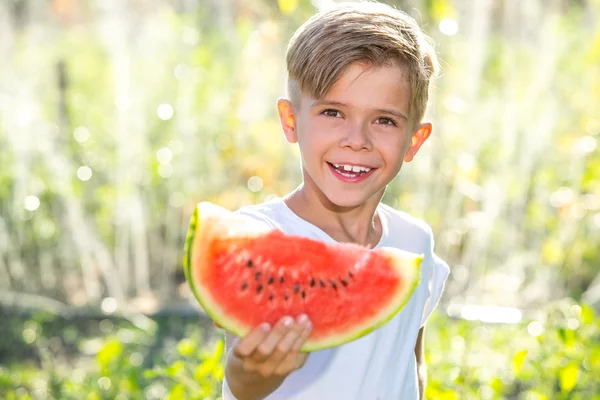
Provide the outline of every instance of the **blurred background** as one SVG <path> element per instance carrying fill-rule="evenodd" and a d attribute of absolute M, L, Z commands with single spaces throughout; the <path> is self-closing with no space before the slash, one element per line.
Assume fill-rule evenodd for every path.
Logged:
<path fill-rule="evenodd" d="M 275 100 L 285 94 L 285 51 L 288 38 L 301 23 L 330 0 L 0 0 L 0 398 L 14 399 L 218 399 L 223 371 L 223 340 L 189 294 L 182 272 L 183 245 L 191 212 L 198 201 L 207 200 L 232 209 L 286 194 L 300 183 L 298 152 L 284 142 L 276 120 Z M 428 221 L 436 234 L 436 252 L 450 264 L 452 272 L 438 310 L 429 320 L 426 341 L 430 399 L 600 399 L 600 125 L 600 0 L 388 0 L 415 17 L 436 43 L 443 70 L 435 83 L 429 114 L 436 130 L 415 161 L 406 166 L 387 192 L 384 202 Z"/>

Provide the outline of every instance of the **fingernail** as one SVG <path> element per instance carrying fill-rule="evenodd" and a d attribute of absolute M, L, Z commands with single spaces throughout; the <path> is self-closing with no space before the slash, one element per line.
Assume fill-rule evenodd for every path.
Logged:
<path fill-rule="evenodd" d="M 304 325 L 305 325 L 305 330 L 308 331 L 312 328 L 312 323 L 310 321 L 306 321 Z"/>
<path fill-rule="evenodd" d="M 270 325 L 267 323 L 263 323 L 262 325 L 261 323 L 260 329 L 264 332 L 269 332 L 270 328 Z"/>
<path fill-rule="evenodd" d="M 294 320 L 290 317 L 284 317 L 283 321 L 282 322 L 283 326 L 288 327 L 292 325 L 293 321 Z"/>
<path fill-rule="evenodd" d="M 305 314 L 303 314 L 298 317 L 297 322 L 301 324 L 306 322 L 308 320 L 308 316 Z"/>

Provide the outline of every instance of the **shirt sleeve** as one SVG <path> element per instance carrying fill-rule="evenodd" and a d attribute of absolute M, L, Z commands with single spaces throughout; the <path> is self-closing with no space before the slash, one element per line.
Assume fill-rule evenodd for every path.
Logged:
<path fill-rule="evenodd" d="M 448 264 L 436 255 L 433 250 L 434 244 L 433 234 L 430 231 L 431 245 L 431 256 L 429 260 L 431 264 L 431 273 L 428 284 L 430 294 L 425 306 L 421 322 L 421 327 L 425 325 L 429 317 L 437 306 L 439 302 L 443 292 L 445 284 L 450 272 Z"/>

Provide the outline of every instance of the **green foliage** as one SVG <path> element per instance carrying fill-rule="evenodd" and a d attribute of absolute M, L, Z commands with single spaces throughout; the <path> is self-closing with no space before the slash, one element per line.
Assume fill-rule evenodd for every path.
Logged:
<path fill-rule="evenodd" d="M 224 340 L 215 331 L 209 331 L 206 340 L 202 329 L 198 328 L 198 322 L 206 324 L 206 320 L 186 322 L 178 319 L 157 320 L 162 329 L 145 331 L 135 327 L 129 322 L 118 319 L 104 319 L 100 321 L 54 318 L 47 318 L 41 321 L 36 317 L 28 319 L 11 315 L 9 319 L 11 330 L 7 337 L 12 339 L 11 344 L 4 342 L 0 348 L 0 353 L 7 354 L 7 362 L 0 365 L 0 396 L 4 399 L 23 399 L 44 398 L 62 400 L 103 399 L 190 399 L 199 400 L 220 398 L 221 384 L 224 374 L 223 366 Z M 177 323 L 179 328 L 175 332 L 168 326 L 172 323 Z"/>
<path fill-rule="evenodd" d="M 0 396 L 7 399 L 51 398 L 58 399 L 121 399 L 215 399 L 220 397 L 224 368 L 224 340 L 221 332 L 216 332 L 208 320 L 157 319 L 158 330 L 144 331 L 121 319 L 84 320 L 79 322 L 46 315 L 26 319 L 14 316 L 7 318 L 10 328 L 0 344 L 0 354 L 5 354 L 7 361 L 0 366 Z M 568 299 L 550 304 L 515 325 L 491 324 L 451 319 L 438 312 L 430 318 L 426 332 L 426 361 L 428 365 L 427 399 L 441 399 L 590 400 L 600 392 L 600 377 L 594 371 L 600 370 L 600 320 L 589 306 Z"/>
<path fill-rule="evenodd" d="M 429 324 L 426 342 L 429 375 L 427 397 L 433 399 L 508 399 L 530 400 L 593 399 L 600 391 L 600 379 L 595 371 L 600 370 L 600 321 L 588 305 L 581 305 L 569 300 L 563 300 L 549 305 L 517 325 L 492 325 L 461 320 L 449 320 L 436 313 Z"/>

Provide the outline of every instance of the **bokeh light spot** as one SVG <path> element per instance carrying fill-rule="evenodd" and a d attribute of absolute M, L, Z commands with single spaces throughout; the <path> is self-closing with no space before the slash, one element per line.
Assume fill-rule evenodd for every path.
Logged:
<path fill-rule="evenodd" d="M 144 359 L 143 355 L 142 354 L 138 352 L 135 352 L 131 354 L 130 359 L 131 366 L 138 367 L 143 363 Z"/>
<path fill-rule="evenodd" d="M 184 194 L 180 192 L 173 192 L 169 197 L 169 203 L 172 207 L 176 207 L 177 208 L 182 206 L 185 204 L 186 198 L 185 194 Z"/>
<path fill-rule="evenodd" d="M 255 192 L 259 192 L 263 187 L 263 183 L 262 179 L 258 176 L 253 176 L 248 179 L 247 186 L 250 191 Z"/>
<path fill-rule="evenodd" d="M 99 327 L 102 332 L 106 334 L 111 332 L 114 326 L 113 322 L 111 320 L 107 319 L 103 319 L 99 324 Z"/>
<path fill-rule="evenodd" d="M 157 151 L 156 156 L 158 160 L 161 164 L 169 164 L 172 159 L 172 152 L 168 147 L 164 147 Z"/>
<path fill-rule="evenodd" d="M 162 120 L 169 120 L 173 117 L 174 113 L 174 111 L 173 107 L 169 104 L 160 104 L 157 109 L 157 116 Z"/>
<path fill-rule="evenodd" d="M 79 126 L 81 127 L 78 127 L 74 130 L 73 135 L 75 139 L 78 143 L 84 143 L 89 140 L 89 139 L 91 135 L 88 129 L 85 127 Z"/>
<path fill-rule="evenodd" d="M 117 307 L 117 303 L 115 299 L 110 297 L 107 297 L 102 301 L 101 306 L 102 311 L 106 314 L 111 314 L 115 312 Z"/>
<path fill-rule="evenodd" d="M 30 195 L 25 198 L 24 205 L 25 209 L 29 210 L 30 211 L 34 211 L 38 209 L 40 205 L 40 201 L 38 197 L 33 195 Z"/>
<path fill-rule="evenodd" d="M 111 385 L 111 380 L 107 377 L 102 377 L 98 379 L 98 385 L 101 390 L 106 390 L 110 389 Z"/>
<path fill-rule="evenodd" d="M 28 344 L 31 344 L 36 340 L 37 336 L 36 331 L 30 328 L 27 328 L 23 330 L 23 337 L 24 341 Z"/>
<path fill-rule="evenodd" d="M 527 331 L 530 335 L 535 337 L 540 336 L 543 332 L 544 329 L 542 324 L 541 323 L 537 321 L 532 321 L 534 322 L 529 323 L 527 327 Z"/>
<path fill-rule="evenodd" d="M 450 36 L 456 35 L 458 33 L 459 27 L 458 22 L 450 18 L 446 18 L 442 20 L 441 20 L 439 24 L 439 31 L 445 35 Z"/>
<path fill-rule="evenodd" d="M 580 153 L 585 154 L 592 153 L 597 147 L 597 141 L 594 137 L 590 136 L 585 136 L 581 138 L 576 142 L 576 150 Z"/>
<path fill-rule="evenodd" d="M 86 166 L 82 166 L 78 168 L 77 173 L 77 177 L 82 181 L 88 181 L 92 176 L 92 171 L 90 167 Z"/>
<path fill-rule="evenodd" d="M 580 324 L 579 320 L 575 318 L 570 318 L 569 320 L 568 318 L 567 324 L 568 328 L 572 330 L 575 330 L 579 328 Z"/>

